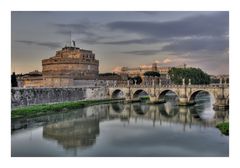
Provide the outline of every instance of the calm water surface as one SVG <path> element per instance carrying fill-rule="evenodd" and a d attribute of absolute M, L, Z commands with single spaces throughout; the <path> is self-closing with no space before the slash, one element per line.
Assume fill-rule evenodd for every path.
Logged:
<path fill-rule="evenodd" d="M 210 97 L 206 95 L 202 95 L 197 97 L 197 104 L 191 107 L 182 107 L 176 106 L 174 99 L 170 95 L 167 103 L 156 105 L 149 105 L 145 102 L 128 104 L 118 103 L 98 105 L 61 113 L 29 119 L 25 119 L 12 121 L 12 133 L 11 138 L 12 156 L 111 156 L 193 156 L 229 156 L 229 141 L 228 137 L 221 134 L 219 130 L 215 128 L 215 124 L 224 121 L 228 121 L 228 111 L 216 111 L 212 110 L 211 101 Z"/>

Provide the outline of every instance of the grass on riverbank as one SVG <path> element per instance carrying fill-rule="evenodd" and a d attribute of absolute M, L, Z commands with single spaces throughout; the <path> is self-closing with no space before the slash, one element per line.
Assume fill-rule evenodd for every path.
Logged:
<path fill-rule="evenodd" d="M 65 102 L 50 104 L 31 105 L 31 106 L 22 107 L 14 109 L 11 112 L 11 117 L 12 119 L 21 118 L 27 118 L 39 116 L 43 115 L 50 114 L 57 112 L 66 110 L 75 109 L 87 106 L 101 104 L 105 103 L 116 102 L 120 101 L 120 99 L 105 99 L 101 100 L 86 100 L 70 102 Z"/>
<path fill-rule="evenodd" d="M 216 127 L 217 128 L 223 133 L 221 134 L 228 135 L 229 135 L 229 122 L 225 122 L 223 123 L 217 124 Z"/>

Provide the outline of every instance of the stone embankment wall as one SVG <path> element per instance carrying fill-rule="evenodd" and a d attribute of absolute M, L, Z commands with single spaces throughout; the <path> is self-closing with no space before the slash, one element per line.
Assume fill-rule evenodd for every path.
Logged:
<path fill-rule="evenodd" d="M 21 106 L 25 106 L 37 104 L 43 104 L 60 102 L 73 101 L 92 99 L 104 99 L 108 98 L 107 93 L 107 89 L 104 87 L 92 87 L 88 88 L 80 87 L 72 87 L 68 88 L 12 88 L 11 91 L 11 104 L 12 108 Z"/>

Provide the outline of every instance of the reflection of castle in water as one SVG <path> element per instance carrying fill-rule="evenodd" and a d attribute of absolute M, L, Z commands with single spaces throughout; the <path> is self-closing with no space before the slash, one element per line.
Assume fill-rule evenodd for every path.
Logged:
<path fill-rule="evenodd" d="M 84 147 L 91 146 L 95 143 L 97 135 L 99 134 L 99 120 L 97 119 L 83 119 L 85 120 L 79 119 L 72 119 L 74 120 L 69 120 L 56 123 L 47 125 L 43 127 L 43 137 L 49 139 L 53 139 L 57 140 L 59 144 L 61 144 L 64 148 L 69 149 L 69 148 Z"/>
<path fill-rule="evenodd" d="M 66 149 L 88 147 L 93 145 L 96 141 L 96 139 L 100 132 L 99 125 L 101 119 L 106 118 L 106 115 L 109 108 L 106 106 L 99 105 L 101 106 L 94 106 L 86 108 L 79 109 L 79 111 L 68 112 L 68 113 L 50 116 L 47 116 L 48 123 L 50 119 L 50 124 L 43 126 L 43 137 L 47 139 L 51 139 L 56 140 L 60 144 Z M 45 120 L 42 117 L 41 120 Z"/>

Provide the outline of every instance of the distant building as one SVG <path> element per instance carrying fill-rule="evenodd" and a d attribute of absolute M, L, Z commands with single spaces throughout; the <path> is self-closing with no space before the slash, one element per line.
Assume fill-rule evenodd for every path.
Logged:
<path fill-rule="evenodd" d="M 174 68 L 170 66 L 158 66 L 157 63 L 154 63 L 150 66 L 143 66 L 131 68 L 127 67 L 122 67 L 120 71 L 118 71 L 114 72 L 122 76 L 122 78 L 133 77 L 139 76 L 144 80 L 142 81 L 146 81 L 146 76 L 145 78 L 144 73 L 149 71 L 158 72 L 160 73 L 160 79 L 165 83 L 169 83 L 170 81 L 169 72 L 171 68 Z M 184 66 L 178 66 L 179 68 L 183 68 L 187 65 L 182 65 Z M 153 80 L 149 78 L 148 78 L 148 80 Z"/>
<path fill-rule="evenodd" d="M 34 71 L 33 71 L 23 75 L 18 75 L 17 78 L 18 83 L 18 87 L 43 87 L 44 85 L 42 75 L 42 73 L 36 70 Z"/>
<path fill-rule="evenodd" d="M 101 73 L 103 74 L 99 74 L 98 80 L 102 80 L 105 81 L 103 80 L 117 81 L 121 81 L 122 80 L 121 76 L 115 73 Z"/>

